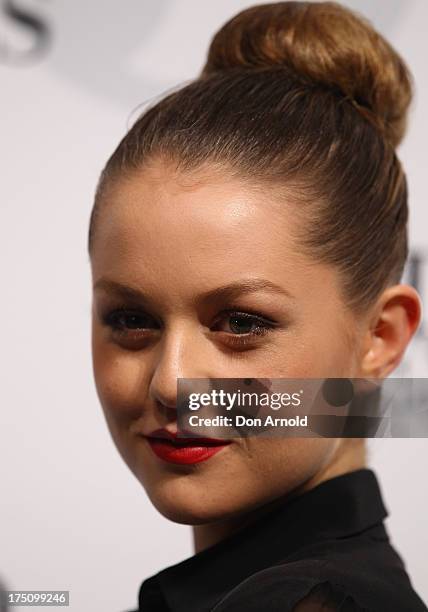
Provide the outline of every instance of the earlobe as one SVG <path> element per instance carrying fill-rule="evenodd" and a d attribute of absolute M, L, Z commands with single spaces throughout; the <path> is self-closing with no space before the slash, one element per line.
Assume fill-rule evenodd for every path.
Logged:
<path fill-rule="evenodd" d="M 421 321 L 422 307 L 420 296 L 412 286 L 399 284 L 388 288 L 382 293 L 373 309 L 374 315 L 371 320 L 371 324 L 367 332 L 367 342 L 361 365 L 364 377 L 383 378 L 389 375 L 400 363 L 409 344 Z"/>

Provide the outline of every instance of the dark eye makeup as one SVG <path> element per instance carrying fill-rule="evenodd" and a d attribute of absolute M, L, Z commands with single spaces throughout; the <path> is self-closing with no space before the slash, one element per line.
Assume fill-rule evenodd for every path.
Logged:
<path fill-rule="evenodd" d="M 262 314 L 251 309 L 244 309 L 233 306 L 219 314 L 210 329 L 220 335 L 222 341 L 237 347 L 244 346 L 265 336 L 276 327 L 276 323 Z M 123 306 L 119 306 L 102 314 L 101 320 L 104 325 L 110 328 L 113 336 L 119 339 L 136 342 L 153 337 L 162 326 L 153 316 L 140 309 Z"/>

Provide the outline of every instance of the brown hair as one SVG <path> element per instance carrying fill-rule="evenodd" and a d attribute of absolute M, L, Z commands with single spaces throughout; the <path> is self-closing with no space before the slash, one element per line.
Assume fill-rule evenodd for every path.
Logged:
<path fill-rule="evenodd" d="M 405 131 L 406 114 L 411 98 L 411 77 L 402 59 L 379 33 L 363 18 L 334 2 L 281 2 L 251 7 L 241 12 L 224 25 L 213 38 L 206 63 L 199 78 L 169 94 L 146 110 L 124 137 L 108 161 L 99 180 L 89 230 L 89 253 L 92 245 L 95 219 L 99 213 L 101 200 L 110 182 L 135 171 L 151 158 L 159 156 L 175 162 L 180 170 L 190 170 L 206 163 L 217 163 L 251 181 L 289 187 L 304 212 L 309 211 L 308 223 L 304 223 L 299 237 L 303 248 L 321 261 L 336 265 L 341 275 L 344 295 L 349 306 L 358 310 L 370 304 L 386 286 L 400 280 L 408 253 L 407 236 L 407 189 L 405 176 L 395 151 Z"/>

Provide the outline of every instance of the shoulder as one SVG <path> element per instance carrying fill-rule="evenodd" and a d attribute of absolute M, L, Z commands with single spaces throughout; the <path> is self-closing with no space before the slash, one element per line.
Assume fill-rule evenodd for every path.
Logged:
<path fill-rule="evenodd" d="M 395 565 L 382 567 L 376 559 L 361 563 L 358 557 L 347 553 L 346 547 L 332 546 L 328 553 L 323 552 L 310 558 L 298 559 L 268 568 L 252 575 L 236 587 L 214 608 L 213 612 L 261 612 L 337 612 L 424 612 L 428 609 L 415 592 L 401 563 Z"/>

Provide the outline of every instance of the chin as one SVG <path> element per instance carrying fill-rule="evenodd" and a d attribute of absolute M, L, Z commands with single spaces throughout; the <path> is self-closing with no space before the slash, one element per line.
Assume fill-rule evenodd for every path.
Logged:
<path fill-rule="evenodd" d="M 147 495 L 154 506 L 164 517 L 176 523 L 194 525 L 210 523 L 227 519 L 242 511 L 241 505 L 236 499 L 236 502 L 220 488 L 216 490 L 185 482 L 186 476 L 172 481 L 157 483 L 152 487 L 145 487 Z"/>

